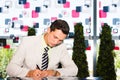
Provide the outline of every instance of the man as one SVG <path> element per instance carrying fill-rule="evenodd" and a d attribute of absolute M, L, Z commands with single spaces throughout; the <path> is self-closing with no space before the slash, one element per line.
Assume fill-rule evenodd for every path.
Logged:
<path fill-rule="evenodd" d="M 73 61 L 70 57 L 68 53 L 67 49 L 63 41 L 67 36 L 69 32 L 69 26 L 66 21 L 58 19 L 54 21 L 44 34 L 38 36 L 24 37 L 22 41 L 17 50 L 12 59 L 8 65 L 6 70 L 9 76 L 18 77 L 23 77 L 40 78 L 52 76 L 76 76 L 78 71 L 78 69 L 74 62 Z M 46 70 L 42 70 L 41 68 L 42 66 L 42 54 L 44 53 L 44 49 L 47 45 L 49 47 L 48 54 L 49 59 L 48 60 L 48 66 Z M 58 68 L 58 64 L 60 63 L 62 64 L 62 68 Z"/>

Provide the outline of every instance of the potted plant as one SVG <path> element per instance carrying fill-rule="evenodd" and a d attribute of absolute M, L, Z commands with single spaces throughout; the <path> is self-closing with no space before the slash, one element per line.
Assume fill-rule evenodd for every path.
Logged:
<path fill-rule="evenodd" d="M 96 67 L 96 76 L 99 76 L 103 78 L 103 80 L 116 80 L 116 76 L 114 62 L 114 52 L 113 51 L 114 47 L 114 43 L 112 39 L 111 29 L 109 25 L 107 23 L 104 23 L 103 27 L 102 25 L 102 31 L 100 35 L 100 44 L 98 57 Z"/>
<path fill-rule="evenodd" d="M 82 23 L 76 23 L 76 25 L 74 27 L 74 36 L 73 49 L 73 53 L 72 58 L 77 66 L 78 68 L 78 72 L 77 77 L 84 78 L 89 76 L 88 68 L 88 64 L 86 55 L 85 51 L 86 51 L 85 41 L 84 36 L 83 27 Z"/>
<path fill-rule="evenodd" d="M 36 35 L 36 31 L 35 28 L 31 27 L 29 27 L 28 32 L 28 34 L 26 35 L 31 36 Z"/>

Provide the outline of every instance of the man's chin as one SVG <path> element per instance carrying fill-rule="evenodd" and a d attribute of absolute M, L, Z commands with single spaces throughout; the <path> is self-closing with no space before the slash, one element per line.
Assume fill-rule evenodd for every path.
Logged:
<path fill-rule="evenodd" d="M 51 48 L 56 46 L 57 45 L 53 45 L 49 47 L 51 47 Z"/>
<path fill-rule="evenodd" d="M 59 44 L 55 45 L 51 45 L 50 47 L 52 47 L 50 48 L 58 46 Z"/>

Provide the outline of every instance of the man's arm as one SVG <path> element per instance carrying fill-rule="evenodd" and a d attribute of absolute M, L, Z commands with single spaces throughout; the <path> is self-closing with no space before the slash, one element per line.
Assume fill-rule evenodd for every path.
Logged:
<path fill-rule="evenodd" d="M 60 72 L 61 76 L 76 76 L 78 71 L 78 68 L 74 62 L 71 58 L 69 54 L 65 45 L 64 45 L 59 49 L 62 50 L 60 54 L 61 55 L 60 59 L 61 65 L 62 63 L 62 68 L 55 69 L 59 72 Z"/>
<path fill-rule="evenodd" d="M 23 52 L 25 52 L 25 48 L 24 47 L 25 41 L 23 40 L 17 49 L 15 53 L 14 53 L 12 58 L 10 62 L 7 66 L 6 71 L 9 76 L 20 77 L 24 77 L 27 73 L 29 70 L 29 69 L 21 67 L 23 66 L 23 62 L 25 57 L 25 53 Z"/>

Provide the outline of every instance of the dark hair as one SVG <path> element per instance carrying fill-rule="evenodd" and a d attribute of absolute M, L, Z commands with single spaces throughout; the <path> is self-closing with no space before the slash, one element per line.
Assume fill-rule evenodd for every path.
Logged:
<path fill-rule="evenodd" d="M 69 27 L 68 23 L 64 20 L 58 19 L 59 20 L 55 20 L 54 23 L 53 21 L 50 27 L 51 32 L 52 31 L 55 31 L 55 29 L 63 30 L 61 31 L 65 34 L 68 34 L 69 32 Z"/>

